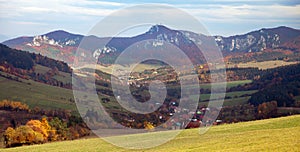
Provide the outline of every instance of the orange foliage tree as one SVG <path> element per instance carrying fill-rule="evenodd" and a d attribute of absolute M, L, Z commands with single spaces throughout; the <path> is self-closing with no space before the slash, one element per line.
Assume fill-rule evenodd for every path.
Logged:
<path fill-rule="evenodd" d="M 12 147 L 21 145 L 26 144 L 43 143 L 44 141 L 43 135 L 37 132 L 36 132 L 31 128 L 29 126 L 23 125 L 24 126 L 20 126 L 15 129 L 11 128 L 12 127 L 7 128 L 7 129 L 4 134 L 4 142 L 7 148 L 8 147 Z"/>
<path fill-rule="evenodd" d="M 29 111 L 29 109 L 28 105 L 22 103 L 17 101 L 4 100 L 0 102 L 0 109 L 6 110 L 21 111 Z"/>
<path fill-rule="evenodd" d="M 42 121 L 36 120 L 31 120 L 26 123 L 26 126 L 28 126 L 33 130 L 36 132 L 37 132 L 43 135 L 44 140 L 47 141 L 48 139 L 49 133 L 51 128 L 46 118 L 42 118 Z"/>

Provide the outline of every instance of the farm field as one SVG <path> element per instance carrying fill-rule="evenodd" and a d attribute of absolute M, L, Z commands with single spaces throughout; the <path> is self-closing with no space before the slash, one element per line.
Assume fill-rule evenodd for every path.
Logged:
<path fill-rule="evenodd" d="M 253 82 L 251 81 L 253 80 L 239 80 L 237 81 L 230 81 L 226 83 L 226 88 L 229 89 L 227 88 L 235 87 L 239 85 L 243 85 L 249 83 Z M 211 88 L 211 84 L 209 83 L 201 83 L 203 84 L 199 84 L 199 87 L 203 89 L 209 89 Z M 221 83 L 217 83 L 213 85 L 216 85 L 216 88 L 218 88 L 218 86 L 224 85 Z M 195 85 L 189 85 L 190 89 L 191 88 L 195 87 Z M 175 87 L 177 87 L 176 85 Z"/>
<path fill-rule="evenodd" d="M 275 60 L 277 61 L 272 61 L 256 62 L 250 62 L 234 64 L 233 63 L 227 64 L 228 69 L 229 68 L 233 68 L 237 66 L 237 67 L 242 68 L 247 68 L 252 67 L 262 69 L 267 69 L 274 68 L 282 66 L 290 65 L 300 63 L 298 62 L 288 62 L 281 60 Z"/>
<path fill-rule="evenodd" d="M 115 66 L 121 69 L 125 67 L 124 66 L 118 65 L 103 66 L 98 64 L 96 65 L 94 65 L 90 64 L 92 65 L 87 65 L 77 68 L 74 69 L 81 69 L 85 68 L 89 69 L 93 69 L 105 72 L 106 73 L 111 74 L 114 67 Z M 156 69 L 162 66 L 157 65 L 143 64 L 139 64 L 135 67 L 133 67 L 134 65 L 127 66 L 126 69 L 130 68 L 134 68 L 134 70 L 132 71 L 141 72 L 148 69 Z"/>
<path fill-rule="evenodd" d="M 161 151 L 165 152 L 198 151 L 268 151 L 288 151 L 295 152 L 300 150 L 300 115 L 291 116 L 271 119 L 231 124 L 227 124 L 218 126 L 213 126 L 207 133 L 200 135 L 199 133 L 199 129 L 190 129 L 182 131 L 176 138 L 160 146 L 148 149 L 143 149 L 144 152 L 153 151 L 159 152 Z M 101 139 L 97 138 L 92 138 L 90 139 L 85 139 L 70 141 L 50 143 L 39 145 L 28 146 L 6 149 L 0 150 L 4 152 L 16 152 L 20 151 L 24 152 L 65 151 L 79 152 L 84 151 L 126 151 L 142 151 L 140 150 L 136 150 L 120 148 L 108 143 Z M 160 134 L 164 134 L 164 132 L 159 133 L 149 133 L 144 136 L 156 134 L 155 137 L 160 138 Z M 141 134 L 131 135 L 134 141 L 134 136 L 141 136 Z"/>
<path fill-rule="evenodd" d="M 247 97 L 242 97 L 230 99 L 225 99 L 223 103 L 223 107 L 226 106 L 233 106 L 247 104 L 249 99 L 250 99 L 250 96 L 245 96 Z M 209 101 L 204 101 L 205 102 L 199 102 L 199 106 L 201 107 L 206 106 L 208 105 Z M 210 102 L 214 102 L 212 101 L 210 101 Z"/>
<path fill-rule="evenodd" d="M 228 97 L 233 98 L 231 99 L 238 98 L 243 95 L 250 95 L 258 91 L 256 90 L 252 90 L 248 91 L 239 91 L 225 93 L 227 94 L 224 96 Z M 201 94 L 200 97 L 201 100 L 204 101 L 209 100 L 211 95 L 212 94 Z M 218 93 L 217 95 L 216 93 L 214 97 L 218 97 Z"/>

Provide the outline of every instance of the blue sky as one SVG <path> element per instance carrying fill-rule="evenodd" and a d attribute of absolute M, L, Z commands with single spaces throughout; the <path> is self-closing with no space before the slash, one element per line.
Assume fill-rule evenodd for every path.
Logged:
<path fill-rule="evenodd" d="M 60 29 L 74 33 L 85 34 L 97 23 L 106 16 L 120 9 L 138 4 L 151 3 L 159 3 L 171 5 L 181 9 L 192 15 L 198 19 L 212 35 L 222 35 L 226 36 L 244 33 L 262 28 L 267 28 L 281 26 L 287 26 L 300 29 L 300 0 L 235 0 L 188 0 L 184 1 L 180 0 L 142 0 L 138 1 L 128 0 L 101 1 L 93 0 L 30 0 L 23 1 L 19 0 L 0 0 L 0 41 L 10 38 L 27 35 L 37 35 Z"/>

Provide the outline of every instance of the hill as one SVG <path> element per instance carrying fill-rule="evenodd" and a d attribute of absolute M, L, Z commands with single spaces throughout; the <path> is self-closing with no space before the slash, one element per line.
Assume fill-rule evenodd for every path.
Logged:
<path fill-rule="evenodd" d="M 277 101 L 278 106 L 285 107 L 298 106 L 294 98 L 295 96 L 299 96 L 300 94 L 300 64 L 296 64 L 294 65 L 290 65 L 273 69 L 269 69 L 264 72 L 264 74 L 259 75 L 261 76 L 259 80 L 254 81 L 252 85 L 256 87 L 260 90 L 252 95 L 249 101 L 249 103 L 250 103 L 257 106 L 258 105 L 264 102 Z"/>
<path fill-rule="evenodd" d="M 260 61 L 279 59 L 294 60 L 299 60 L 299 44 L 300 32 L 299 30 L 283 26 L 279 27 L 266 29 L 266 28 L 240 35 L 226 37 L 220 36 L 209 37 L 198 33 L 194 33 L 191 31 L 183 31 L 179 29 L 171 29 L 162 25 L 154 25 L 149 30 L 142 34 L 132 37 L 114 37 L 108 42 L 110 38 L 106 38 L 94 36 L 86 36 L 70 33 L 60 30 L 41 35 L 30 37 L 25 36 L 5 41 L 2 43 L 13 48 L 38 53 L 58 60 L 67 62 L 69 65 L 73 64 L 76 51 L 81 41 L 87 42 L 87 44 L 80 47 L 84 50 L 80 57 L 84 57 L 85 61 L 89 61 L 97 56 L 100 63 L 109 64 L 113 63 L 117 56 L 128 47 L 133 44 L 144 40 L 153 39 L 153 43 L 147 45 L 147 49 L 165 46 L 165 43 L 170 43 L 176 46 L 185 52 L 190 59 L 196 64 L 205 63 L 205 60 L 202 54 L 197 47 L 196 44 L 205 44 L 210 39 L 215 39 L 216 42 L 226 59 L 231 62 Z M 207 50 L 202 50 L 203 52 L 212 48 L 206 48 Z"/>
<path fill-rule="evenodd" d="M 283 26 L 279 26 L 281 27 L 271 28 L 263 28 L 259 30 L 250 32 L 242 35 L 238 35 L 227 37 L 218 36 L 217 35 L 216 40 L 221 49 L 226 52 L 257 52 L 262 51 L 268 48 L 271 49 L 282 48 L 285 44 L 286 43 L 296 39 L 300 36 L 300 31 L 295 29 Z"/>
<path fill-rule="evenodd" d="M 0 71 L 5 73 L 14 75 L 24 79 L 29 79 L 48 84 L 67 88 L 71 87 L 70 81 L 71 75 L 72 70 L 65 62 L 59 61 L 43 56 L 39 54 L 31 53 L 10 48 L 0 43 L 0 55 L 1 53 L 0 62 Z M 63 80 L 65 79 L 70 79 L 67 81 Z"/>
<path fill-rule="evenodd" d="M 291 151 L 291 152 L 300 150 L 300 141 L 298 137 L 300 136 L 300 115 L 296 115 L 294 116 L 284 117 L 265 120 L 261 120 L 241 123 L 220 125 L 221 126 L 214 126 L 206 133 L 202 135 L 199 135 L 199 129 L 191 129 L 182 131 L 176 138 L 160 146 L 149 149 L 145 149 L 142 151 L 162 151 L 166 152 L 181 151 Z M 120 148 L 108 143 L 101 139 L 96 138 L 92 139 L 86 139 L 71 141 L 51 143 L 42 145 L 27 146 L 15 148 L 5 149 L 1 150 L 4 152 L 17 151 L 29 152 L 52 151 L 131 151 L 141 151 L 139 150 L 132 150 Z M 155 137 L 159 138 L 161 133 L 154 133 L 146 134 L 144 136 L 156 134 Z M 141 136 L 141 134 L 131 136 L 133 137 L 129 139 L 134 142 L 134 136 Z M 127 137 L 123 138 L 127 138 L 124 142 L 128 141 Z M 138 143 L 143 143 L 143 141 L 139 141 Z"/>

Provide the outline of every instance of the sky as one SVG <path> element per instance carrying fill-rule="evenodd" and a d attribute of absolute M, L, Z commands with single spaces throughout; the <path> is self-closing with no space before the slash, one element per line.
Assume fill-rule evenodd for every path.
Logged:
<path fill-rule="evenodd" d="M 270 28 L 280 26 L 288 26 L 293 28 L 300 29 L 300 0 L 212 0 L 151 0 L 139 0 L 138 2 L 133 0 L 116 0 L 110 1 L 88 0 L 28 0 L 24 1 L 18 0 L 0 0 L 0 42 L 15 37 L 24 36 L 41 35 L 56 30 L 64 30 L 73 33 L 86 35 L 94 25 L 110 14 L 124 8 L 140 4 L 154 3 L 157 4 L 166 4 L 180 9 L 193 16 L 200 21 L 211 35 L 218 35 L 227 36 L 245 33 L 263 28 Z M 179 22 L 185 23 L 183 18 Z"/>

